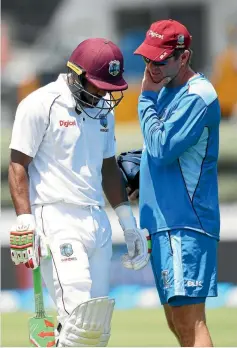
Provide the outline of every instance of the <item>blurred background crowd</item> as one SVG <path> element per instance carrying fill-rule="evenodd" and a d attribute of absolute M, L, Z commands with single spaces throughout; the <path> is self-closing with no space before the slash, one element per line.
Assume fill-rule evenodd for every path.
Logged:
<path fill-rule="evenodd" d="M 146 32 L 152 22 L 162 19 L 174 18 L 187 26 L 193 37 L 192 48 L 194 52 L 192 63 L 194 70 L 204 73 L 212 82 L 217 91 L 221 105 L 222 115 L 220 134 L 219 187 L 222 225 L 220 249 L 219 274 L 220 286 L 225 286 L 222 297 L 216 302 L 216 306 L 230 304 L 237 307 L 237 273 L 233 265 L 237 263 L 236 251 L 237 245 L 237 77 L 237 0 L 88 0 L 84 1 L 78 0 L 2 0 L 1 43 L 1 76 L 2 81 L 1 98 L 1 141 L 2 163 L 1 169 L 2 243 L 2 289 L 6 291 L 13 289 L 27 289 L 32 285 L 29 272 L 22 268 L 20 273 L 10 262 L 8 242 L 8 231 L 15 218 L 7 184 L 7 168 L 9 160 L 9 142 L 17 104 L 32 91 L 56 79 L 58 74 L 66 71 L 66 62 L 72 50 L 82 41 L 90 37 L 104 37 L 117 43 L 124 54 L 125 64 L 125 75 L 130 87 L 125 93 L 124 99 L 116 110 L 116 135 L 118 146 L 118 152 L 142 147 L 142 140 L 137 117 L 137 101 L 144 69 L 144 64 L 141 58 L 132 54 L 135 49 L 143 40 Z M 114 295 L 121 299 L 116 303 L 121 307 L 158 305 L 158 300 L 152 291 L 144 302 L 143 292 L 137 297 L 121 297 L 121 286 L 140 286 L 138 291 L 143 291 L 145 287 L 151 290 L 154 284 L 150 268 L 133 275 L 120 267 L 119 257 L 123 249 L 121 231 L 111 210 L 107 207 L 112 223 L 114 239 L 114 252 L 111 277 L 111 287 Z M 22 309 L 24 304 L 10 300 L 11 306 L 5 304 L 3 311 Z M 137 215 L 137 205 L 133 206 Z M 230 297 L 228 290 L 232 291 Z M 127 288 L 126 293 L 130 293 Z"/>

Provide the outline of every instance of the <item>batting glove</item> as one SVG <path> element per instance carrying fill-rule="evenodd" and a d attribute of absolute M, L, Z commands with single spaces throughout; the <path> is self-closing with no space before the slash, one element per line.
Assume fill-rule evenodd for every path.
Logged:
<path fill-rule="evenodd" d="M 125 241 L 127 245 L 128 253 L 122 256 L 122 263 L 124 267 L 130 269 L 139 270 L 146 266 L 150 259 L 151 247 L 150 237 L 147 229 L 139 229 L 138 228 L 131 230 L 124 230 Z"/>
<path fill-rule="evenodd" d="M 131 269 L 138 270 L 146 266 L 149 261 L 151 252 L 151 243 L 149 234 L 146 229 L 138 229 L 136 225 L 136 221 L 133 215 L 132 211 L 131 206 L 127 204 L 123 204 L 114 209 L 118 216 L 120 224 L 124 232 L 125 241 L 128 249 L 128 253 L 122 256 L 122 263 L 124 267 Z"/>
<path fill-rule="evenodd" d="M 18 265 L 22 263 L 28 268 L 34 269 L 39 266 L 39 237 L 35 235 L 35 217 L 31 214 L 22 214 L 17 217 L 17 221 L 15 225 L 11 228 L 10 235 L 10 240 L 11 258 L 14 264 Z"/>

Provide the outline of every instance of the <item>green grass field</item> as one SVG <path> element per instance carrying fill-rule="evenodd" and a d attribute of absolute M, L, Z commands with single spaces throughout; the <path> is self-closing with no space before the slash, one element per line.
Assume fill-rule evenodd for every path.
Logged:
<path fill-rule="evenodd" d="M 117 346 L 141 347 L 178 346 L 176 340 L 169 331 L 166 324 L 162 309 L 134 309 L 132 310 L 115 311 L 112 326 L 112 333 L 109 346 L 113 347 Z M 207 311 L 207 321 L 215 346 L 230 347 L 237 346 L 237 309 L 229 308 L 222 308 L 220 309 L 212 309 Z M 27 324 L 28 319 L 31 314 L 18 312 L 20 313 L 1 314 L 1 335 L 2 339 L 1 346 L 8 347 L 24 347 L 29 346 Z"/>

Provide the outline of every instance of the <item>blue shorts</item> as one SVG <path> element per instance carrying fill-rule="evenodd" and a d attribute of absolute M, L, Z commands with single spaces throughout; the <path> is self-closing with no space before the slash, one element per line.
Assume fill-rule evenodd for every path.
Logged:
<path fill-rule="evenodd" d="M 217 249 L 218 241 L 204 234 L 186 229 L 181 230 L 171 230 L 167 232 L 159 232 L 151 235 L 152 248 L 151 259 L 151 263 L 161 304 L 168 304 L 172 306 L 177 306 L 205 302 L 206 297 L 213 297 L 217 296 Z"/>

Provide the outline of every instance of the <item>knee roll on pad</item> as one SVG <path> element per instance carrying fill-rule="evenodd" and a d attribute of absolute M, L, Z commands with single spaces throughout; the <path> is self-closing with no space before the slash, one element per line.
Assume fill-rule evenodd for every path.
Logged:
<path fill-rule="evenodd" d="M 101 297 L 99 298 L 94 298 L 88 301 L 84 302 L 74 309 L 70 316 L 66 320 L 60 332 L 59 339 L 57 345 L 59 347 L 94 347 L 99 346 L 103 347 L 107 346 L 109 340 L 110 334 L 110 325 L 112 317 L 115 301 L 114 299 L 110 299 L 107 297 Z"/>

